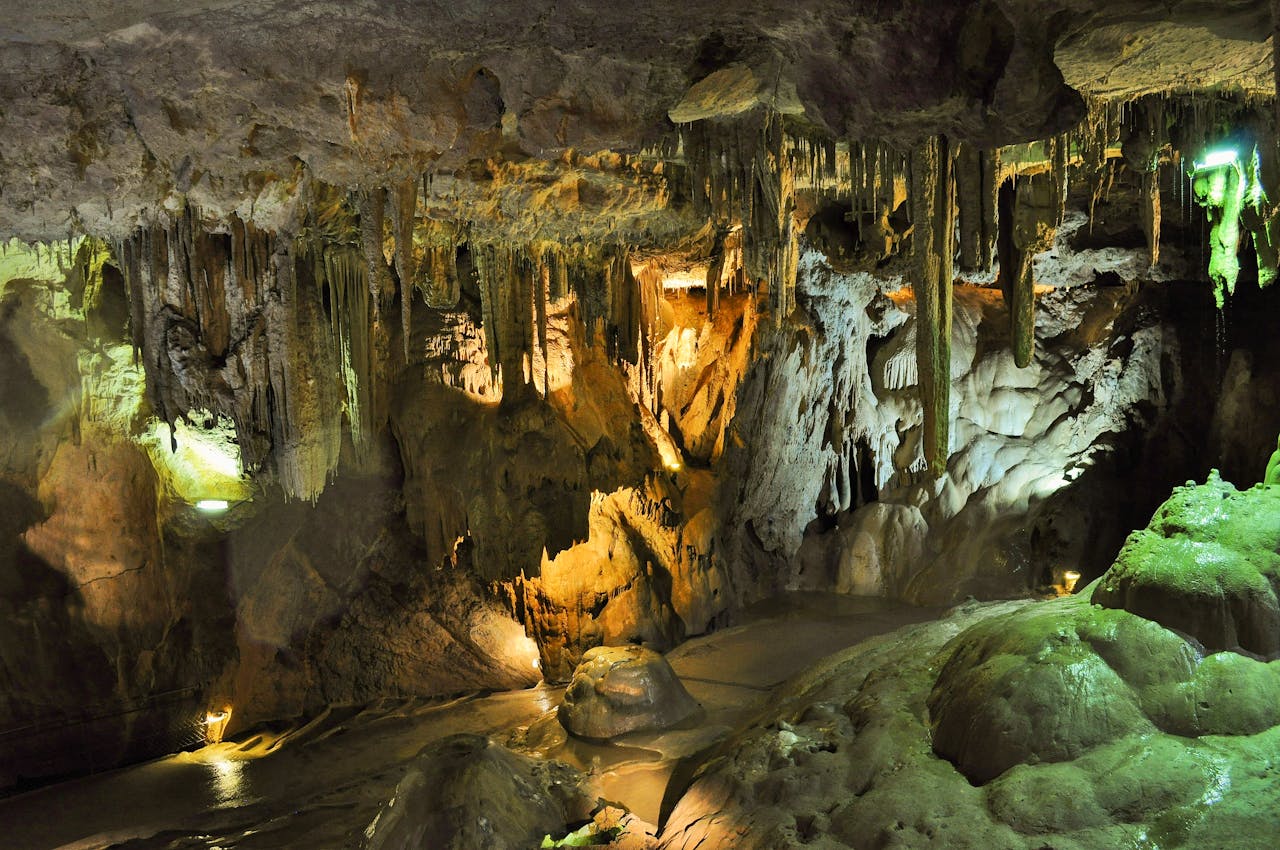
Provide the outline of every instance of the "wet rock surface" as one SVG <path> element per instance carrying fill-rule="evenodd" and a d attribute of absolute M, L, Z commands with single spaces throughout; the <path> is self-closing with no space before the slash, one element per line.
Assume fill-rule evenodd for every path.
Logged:
<path fill-rule="evenodd" d="M 567 688 L 559 713 L 559 720 L 571 734 L 587 739 L 608 740 L 631 732 L 661 730 L 678 724 L 698 711 L 698 705 L 662 655 L 644 647 L 627 646 L 623 647 L 597 647 L 585 652 Z"/>
<path fill-rule="evenodd" d="M 514 0 L 486 3 L 49 1 L 14 10 L 0 35 L 0 239 L 0 264 L 0 683 L 0 786 L 116 764 L 199 742 L 206 709 L 234 702 L 233 726 L 311 715 L 329 707 L 567 680 L 588 648 L 637 642 L 666 651 L 779 590 L 832 588 L 932 603 L 1024 593 L 1070 564 L 1092 579 L 1175 481 L 1244 463 L 1280 429 L 1275 293 L 1244 287 L 1218 313 L 1173 278 L 1198 275 L 1199 209 L 1172 216 L 1174 162 L 1190 162 L 1229 125 L 1263 141 L 1274 133 L 1266 35 L 1278 22 L 1260 0 L 1204 3 L 997 0 L 852 4 L 826 0 L 621 5 Z M 1241 558 L 1216 549 L 1224 566 L 1214 587 L 1171 590 L 1160 576 L 1124 577 L 1112 601 L 1218 646 L 1265 658 L 1276 654 L 1277 604 Z M 1274 278 L 1275 156 L 1265 143 L 1251 161 L 1247 217 L 1260 285 Z M 977 776 L 1018 760 L 1073 757 L 1072 744 L 1001 749 L 984 765 L 959 735 L 952 750 Z M 1162 714 L 1141 694 L 1140 713 L 1160 728 L 1254 728 L 1267 716 Z M 959 230 L 966 287 L 952 287 L 950 236 Z M 983 722 L 1000 729 L 1029 707 L 1012 698 Z M 982 644 L 1002 658 L 1036 643 L 1029 624 L 1020 644 Z M 1096 732 L 1101 738 L 1142 725 L 1128 713 Z M 997 673 L 973 661 L 974 686 Z M 1011 280 L 1007 305 L 988 284 Z"/>
<path fill-rule="evenodd" d="M 1232 650 L 1269 660 L 1280 656 L 1280 603 L 1276 602 L 1280 579 L 1280 491 L 1266 485 L 1244 494 L 1215 473 L 1205 485 L 1180 487 L 1159 510 L 1148 527 L 1131 535 L 1115 564 L 1092 594 L 1094 603 L 1110 608 L 1121 608 L 1191 637 L 1209 652 Z"/>
<path fill-rule="evenodd" d="M 1198 643 L 1145 617 L 1091 603 L 1089 595 L 1113 577 L 1108 573 L 1091 589 L 1052 601 L 962 606 L 937 623 L 907 629 L 832 657 L 788 683 L 752 727 L 694 762 L 685 773 L 688 789 L 670 796 L 674 804 L 663 831 L 663 847 L 785 848 L 806 846 L 821 836 L 832 847 L 972 846 L 1013 848 L 1118 846 L 1142 836 L 1187 846 L 1260 847 L 1274 834 L 1274 766 L 1280 743 L 1277 666 L 1230 650 L 1206 655 Z M 1275 516 L 1274 487 L 1226 494 L 1235 503 L 1199 524 L 1200 534 L 1227 530 L 1243 516 Z M 1179 491 L 1153 519 L 1152 530 L 1195 505 L 1222 505 L 1225 486 L 1217 479 Z M 1212 586 L 1223 566 L 1212 559 L 1194 566 L 1198 579 Z"/>
<path fill-rule="evenodd" d="M 411 763 L 393 796 L 366 831 L 365 850 L 415 850 L 426 846 L 446 850 L 526 850 L 539 844 L 545 835 L 564 833 L 566 821 L 576 820 L 583 803 L 577 788 L 581 778 L 568 766 L 519 756 L 481 735 L 459 734 L 444 739 L 423 750 Z"/>

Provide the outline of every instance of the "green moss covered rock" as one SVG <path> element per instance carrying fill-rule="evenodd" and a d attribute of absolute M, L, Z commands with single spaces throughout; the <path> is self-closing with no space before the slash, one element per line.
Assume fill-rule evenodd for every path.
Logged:
<path fill-rule="evenodd" d="M 1280 605 L 1276 590 L 1280 583 L 1280 490 L 1263 484 L 1243 493 L 1213 473 L 1205 485 L 1176 488 L 1172 497 L 1159 509 L 1147 528 L 1131 534 L 1115 563 L 1093 590 L 1092 601 L 1105 607 L 1123 609 L 1193 638 L 1208 651 L 1234 650 L 1266 658 L 1280 657 Z"/>

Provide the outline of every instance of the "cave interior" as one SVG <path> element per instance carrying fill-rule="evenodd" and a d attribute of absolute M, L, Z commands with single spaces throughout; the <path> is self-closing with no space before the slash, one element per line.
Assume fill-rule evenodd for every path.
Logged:
<path fill-rule="evenodd" d="M 1280 0 L 903 0 L 601 3 L 597 0 L 87 0 L 47 0 L 8 8 L 0 35 L 0 836 L 16 849 L 319 848 L 486 850 L 605 845 L 631 850 L 839 848 L 1275 848 L 1280 829 Z"/>

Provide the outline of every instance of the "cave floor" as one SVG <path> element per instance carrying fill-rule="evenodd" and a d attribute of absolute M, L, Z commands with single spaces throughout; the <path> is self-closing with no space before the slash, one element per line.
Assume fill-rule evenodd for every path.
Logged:
<path fill-rule="evenodd" d="M 247 734 L 240 739 L 45 788 L 0 801 L 0 834 L 10 850 L 125 848 L 333 848 L 358 846 L 363 832 L 421 747 L 458 731 L 480 733 L 524 751 L 565 761 L 587 772 L 594 794 L 625 805 L 645 820 L 656 821 L 665 786 L 676 761 L 719 740 L 765 705 L 772 687 L 831 653 L 904 625 L 936 618 L 942 610 L 912 607 L 879 599 L 800 592 L 773 599 L 744 612 L 735 626 L 687 641 L 667 656 L 704 711 L 691 722 L 663 733 L 634 734 L 607 746 L 567 740 L 553 714 L 563 687 L 542 685 L 528 690 L 466 696 L 447 701 L 402 700 L 359 708 L 333 708 L 305 725 Z"/>

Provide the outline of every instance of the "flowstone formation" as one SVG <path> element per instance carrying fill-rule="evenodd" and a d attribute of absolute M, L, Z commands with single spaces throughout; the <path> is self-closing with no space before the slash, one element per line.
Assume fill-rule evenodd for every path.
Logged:
<path fill-rule="evenodd" d="M 1265 617 L 1237 603 L 1243 596 L 1271 594 L 1280 539 L 1280 489 L 1264 483 L 1242 492 L 1214 477 L 1203 485 L 1179 488 L 1143 531 L 1136 532 L 1110 572 L 1078 594 L 1051 601 L 964 605 L 939 622 L 909 629 L 834 656 L 780 689 L 777 708 L 697 762 L 687 787 L 668 797 L 674 803 L 662 833 L 662 847 L 787 848 L 823 841 L 832 847 L 1039 847 L 1166 846 L 1262 847 L 1275 833 L 1275 765 L 1280 744 L 1280 669 L 1264 655 L 1242 652 L 1251 624 L 1273 638 Z M 1231 611 L 1250 617 L 1231 632 L 1221 619 Z M 1126 607 L 1105 607 L 1127 585 Z"/>

